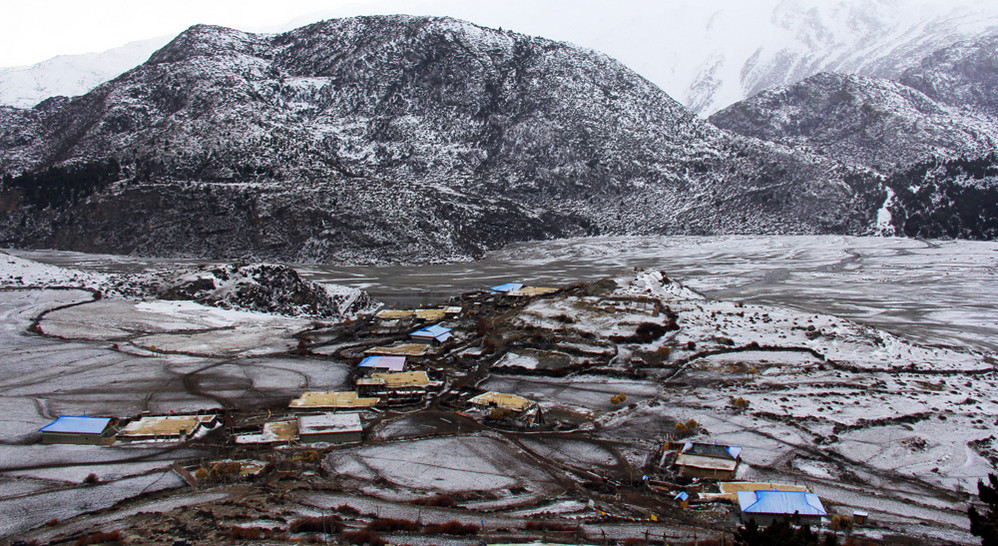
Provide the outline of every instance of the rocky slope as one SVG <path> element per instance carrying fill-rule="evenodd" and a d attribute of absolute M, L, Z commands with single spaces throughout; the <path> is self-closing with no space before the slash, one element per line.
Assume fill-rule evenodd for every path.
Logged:
<path fill-rule="evenodd" d="M 900 82 L 925 94 L 932 99 L 945 104 L 984 113 L 993 117 L 998 117 L 998 57 L 995 52 L 998 48 L 998 35 L 992 35 L 975 40 L 964 41 L 949 47 L 938 50 L 923 59 L 918 66 L 906 70 L 899 78 Z"/>
<path fill-rule="evenodd" d="M 777 143 L 885 172 L 903 170 L 930 157 L 950 158 L 987 152 L 998 147 L 998 122 L 990 117 L 960 110 L 937 102 L 915 89 L 894 81 L 831 73 L 822 73 L 791 86 L 763 92 L 711 116 L 709 122 L 728 131 Z"/>
<path fill-rule="evenodd" d="M 510 241 L 593 233 L 750 232 L 788 233 L 865 232 L 884 196 L 876 180 L 859 170 L 770 144 L 732 136 L 705 123 L 653 85 L 608 56 L 564 44 L 442 18 L 391 16 L 332 20 L 277 35 L 255 35 L 218 27 L 194 26 L 153 55 L 148 62 L 78 98 L 48 100 L 30 110 L 0 109 L 0 165 L 6 177 L 0 197 L 0 239 L 9 244 L 177 256 L 252 257 L 301 261 L 414 261 L 471 257 Z"/>
<path fill-rule="evenodd" d="M 818 154 L 853 165 L 868 167 L 884 174 L 889 195 L 880 212 L 878 224 L 882 232 L 922 237 L 955 237 L 993 240 L 998 234 L 993 218 L 998 217 L 998 184 L 996 178 L 994 150 L 998 149 L 998 105 L 993 96 L 998 87 L 998 67 L 994 56 L 998 35 L 946 47 L 927 56 L 915 67 L 904 72 L 899 82 L 835 74 L 821 74 L 786 88 L 766 91 L 711 116 L 710 122 L 732 132 Z"/>

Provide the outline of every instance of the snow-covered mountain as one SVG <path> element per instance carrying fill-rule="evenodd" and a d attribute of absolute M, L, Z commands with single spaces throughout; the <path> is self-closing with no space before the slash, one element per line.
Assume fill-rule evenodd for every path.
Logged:
<path fill-rule="evenodd" d="M 31 109 L 0 108 L 0 166 L 7 177 L 0 198 L 0 237 L 8 244 L 53 246 L 80 250 L 226 258 L 248 256 L 300 261 L 410 261 L 469 257 L 511 241 L 593 233 L 764 233 L 865 232 L 885 195 L 873 177 L 835 162 L 719 131 L 611 57 L 563 43 L 485 28 L 447 18 L 389 16 L 331 20 L 277 35 L 258 35 L 217 27 L 195 26 L 152 55 L 148 62 L 79 98 L 50 99 Z"/>
<path fill-rule="evenodd" d="M 708 115 L 764 89 L 792 84 L 822 71 L 892 78 L 932 51 L 998 30 L 998 4 L 992 2 L 917 0 L 758 0 L 739 2 L 724 0 L 640 0 L 611 4 L 601 0 L 508 0 L 500 4 L 490 0 L 380 0 L 312 14 L 281 30 L 286 30 L 322 19 L 360 15 L 406 14 L 449 16 L 487 26 L 567 41 L 611 55 L 701 115 Z M 163 42 L 128 51 L 129 58 L 106 69 L 104 60 L 83 56 L 72 59 L 72 69 L 63 62 L 0 73 L 0 104 L 29 106 L 49 96 L 83 94 L 93 86 L 94 79 L 81 80 L 76 74 L 106 74 L 108 78 L 145 60 Z"/>
<path fill-rule="evenodd" d="M 929 158 L 943 159 L 987 153 L 998 148 L 998 118 L 938 103 L 917 90 L 894 81 L 833 73 L 822 73 L 787 87 L 764 91 L 714 114 L 708 121 L 721 128 L 739 134 L 773 142 L 888 173 L 906 169 Z"/>
<path fill-rule="evenodd" d="M 49 97 L 82 95 L 91 89 L 133 68 L 147 59 L 152 52 L 169 42 L 172 37 L 162 37 L 133 42 L 120 47 L 102 52 L 73 55 L 62 55 L 31 66 L 0 68 L 0 104 L 24 108 L 28 108 Z"/>
<path fill-rule="evenodd" d="M 889 195 L 879 215 L 881 231 L 919 237 L 995 238 L 998 234 L 998 122 L 998 63 L 995 56 L 998 36 L 988 36 L 934 51 L 898 77 L 899 81 L 826 73 L 814 76 L 789 87 L 765 91 L 711 116 L 710 121 L 717 126 L 739 134 L 814 153 L 836 160 L 877 170 L 886 175 L 885 186 Z"/>

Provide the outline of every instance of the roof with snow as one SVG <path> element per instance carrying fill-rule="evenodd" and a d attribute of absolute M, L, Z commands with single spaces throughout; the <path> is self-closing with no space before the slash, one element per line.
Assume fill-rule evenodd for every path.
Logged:
<path fill-rule="evenodd" d="M 735 446 L 730 446 L 719 444 L 713 444 L 690 442 L 686 442 L 679 453 L 729 459 L 738 459 L 743 448 Z"/>
<path fill-rule="evenodd" d="M 491 287 L 490 290 L 494 292 L 499 292 L 506 293 L 518 290 L 524 287 L 523 283 L 507 283 Z"/>
<path fill-rule="evenodd" d="M 740 508 L 743 513 L 754 514 L 770 514 L 789 515 L 798 514 L 802 516 L 823 516 L 827 514 L 818 496 L 807 492 L 767 490 L 758 490 L 756 491 L 738 491 L 737 495 Z"/>
<path fill-rule="evenodd" d="M 392 372 L 400 372 L 404 370 L 406 365 L 406 356 L 384 356 L 376 355 L 364 358 L 357 366 L 361 368 L 366 368 L 386 370 Z"/>
<path fill-rule="evenodd" d="M 326 414 L 302 416 L 298 417 L 298 421 L 299 435 L 335 433 L 363 432 L 360 418 L 358 413 L 330 413 Z"/>
<path fill-rule="evenodd" d="M 452 337 L 451 329 L 438 325 L 434 325 L 416 331 L 411 333 L 410 336 L 416 338 L 433 339 L 439 342 L 444 342 Z"/>
<path fill-rule="evenodd" d="M 536 405 L 535 401 L 516 395 L 512 394 L 489 391 L 469 399 L 469 403 L 482 406 L 494 406 L 509 409 L 515 411 L 524 411 Z"/>
<path fill-rule="evenodd" d="M 112 419 L 106 418 L 79 416 L 61 416 L 53 422 L 40 429 L 40 432 L 76 434 L 101 434 L 107 427 Z"/>

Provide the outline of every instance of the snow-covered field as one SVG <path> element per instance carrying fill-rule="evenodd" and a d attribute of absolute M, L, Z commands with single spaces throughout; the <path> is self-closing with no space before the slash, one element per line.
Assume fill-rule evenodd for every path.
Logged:
<path fill-rule="evenodd" d="M 569 485 L 601 475 L 624 481 L 637 469 L 653 469 L 659 447 L 677 432 L 676 423 L 698 422 L 691 439 L 744 446 L 739 479 L 808 485 L 838 514 L 867 509 L 880 527 L 860 529 L 856 533 L 902 532 L 928 541 L 970 542 L 965 511 L 971 492 L 998 460 L 998 375 L 994 351 L 998 329 L 998 294 L 989 289 L 998 274 L 998 244 L 828 237 L 723 237 L 668 239 L 637 238 L 546 242 L 496 253 L 482 263 L 358 270 L 311 266 L 310 277 L 361 286 L 397 280 L 397 285 L 372 287 L 374 294 L 405 290 L 453 294 L 510 280 L 548 286 L 615 275 L 609 288 L 542 298 L 514 311 L 508 330 L 555 332 L 566 340 L 556 351 L 512 347 L 477 387 L 518 394 L 537 401 L 548 420 L 574 424 L 551 433 L 489 431 L 440 410 L 407 412 L 374 424 L 364 445 L 332 449 L 322 461 L 331 482 L 351 493 L 349 504 L 377 506 L 386 513 L 419 511 L 408 502 L 440 493 L 456 494 L 462 506 L 493 513 L 482 519 L 499 526 L 518 513 L 577 512 L 586 495 Z M 302 390 L 349 389 L 349 364 L 292 356 L 293 334 L 311 324 L 302 319 L 206 307 L 188 302 L 98 300 L 83 289 L 56 290 L 115 268 L 114 259 L 96 259 L 73 273 L 12 260 L 0 272 L 0 350 L 7 364 L 0 371 L 0 409 L 6 413 L 0 452 L 0 514 L 38 506 L 23 529 L 47 522 L 43 506 L 85 489 L 70 511 L 104 507 L 145 487 L 175 487 L 172 481 L 157 478 L 177 453 L 131 461 L 130 455 L 158 450 L 33 445 L 37 429 L 59 414 L 131 416 L 141 411 L 189 411 L 221 406 L 257 407 L 288 399 Z M 583 369 L 567 377 L 544 377 L 542 359 L 551 354 L 606 363 L 601 372 Z M 646 303 L 654 299 L 670 309 L 679 328 L 647 342 L 627 341 L 641 323 L 664 324 L 670 315 Z M 94 471 L 104 484 L 87 490 L 78 483 Z M 300 496 L 307 505 L 331 496 L 313 492 Z M 52 261 L 70 260 L 69 254 L 43 254 Z M 121 263 L 141 270 L 144 265 L 122 258 Z"/>

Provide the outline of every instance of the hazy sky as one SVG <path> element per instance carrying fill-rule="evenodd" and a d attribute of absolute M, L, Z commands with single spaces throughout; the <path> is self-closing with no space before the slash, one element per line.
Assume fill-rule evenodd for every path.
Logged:
<path fill-rule="evenodd" d="M 356 8 L 360 10 L 376 0 L 173 0 L 148 2 L 143 0 L 0 0 L 0 67 L 33 64 L 57 55 L 103 51 L 133 41 L 167 35 L 174 35 L 196 23 L 216 24 L 253 31 L 280 27 L 300 16 L 326 10 Z"/>
<path fill-rule="evenodd" d="M 405 13 L 417 15 L 449 15 L 489 26 L 504 26 L 524 33 L 569 40 L 574 36 L 573 25 L 621 12 L 635 14 L 655 12 L 659 16 L 678 17 L 696 7 L 698 12 L 724 6 L 765 14 L 779 2 L 826 6 L 842 0 L 175 0 L 148 2 L 141 0 L 0 0 L 0 67 L 30 65 L 58 55 L 105 51 L 133 41 L 175 35 L 196 23 L 214 24 L 257 32 L 285 30 L 325 18 L 378 13 Z M 927 14 L 961 4 L 977 11 L 983 5 L 996 4 L 995 0 L 845 0 L 849 2 L 877 2 L 886 6 L 912 8 L 901 11 Z"/>

